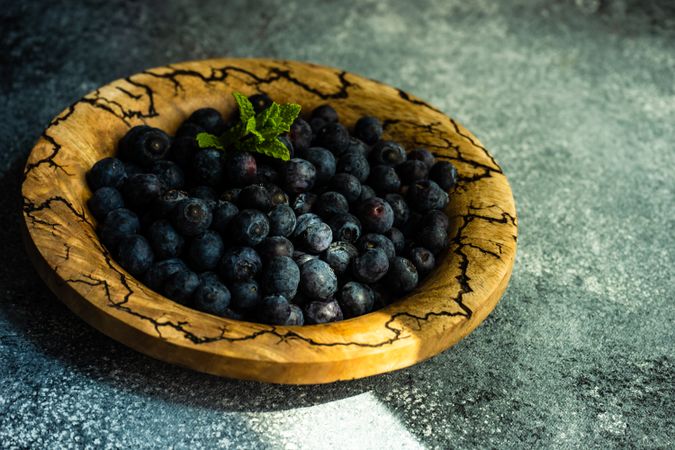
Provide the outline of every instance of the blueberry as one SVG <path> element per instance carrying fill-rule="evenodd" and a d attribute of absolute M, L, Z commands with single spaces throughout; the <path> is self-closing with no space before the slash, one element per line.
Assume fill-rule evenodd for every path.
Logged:
<path fill-rule="evenodd" d="M 431 152 L 424 148 L 419 147 L 412 150 L 407 156 L 407 160 L 417 160 L 421 161 L 425 163 L 428 169 L 432 169 L 431 168 L 435 162 L 435 157 Z"/>
<path fill-rule="evenodd" d="M 203 185 L 193 186 L 189 191 L 190 197 L 201 199 L 205 201 L 209 207 L 210 210 L 213 210 L 216 206 L 218 201 L 218 197 L 215 190 L 212 187 Z"/>
<path fill-rule="evenodd" d="M 408 220 L 404 224 L 399 226 L 399 228 L 403 233 L 407 237 L 412 237 L 414 233 L 418 233 L 422 220 L 422 215 L 415 211 L 411 211 Z"/>
<path fill-rule="evenodd" d="M 136 208 L 139 208 L 147 205 L 162 194 L 164 188 L 159 178 L 153 174 L 136 174 L 127 178 L 121 187 L 121 191 L 124 197 L 126 203 Z"/>
<path fill-rule="evenodd" d="M 423 217 L 421 222 L 423 226 L 428 227 L 433 227 L 442 229 L 447 231 L 449 224 L 449 219 L 447 215 L 443 211 L 437 210 L 431 210 L 426 213 Z"/>
<path fill-rule="evenodd" d="M 362 185 L 361 193 L 357 201 L 359 203 L 377 196 L 377 195 L 374 189 L 368 185 Z"/>
<path fill-rule="evenodd" d="M 219 234 L 213 231 L 207 231 L 202 234 L 197 236 L 192 239 L 187 247 L 186 252 L 187 261 L 194 270 L 201 271 L 212 270 L 216 268 L 224 252 L 224 244 L 222 239 Z"/>
<path fill-rule="evenodd" d="M 307 262 L 311 260 L 319 258 L 318 257 L 318 255 L 315 255 L 295 250 L 293 254 L 293 259 L 299 267 L 301 267 Z"/>
<path fill-rule="evenodd" d="M 118 156 L 122 159 L 127 161 L 131 161 L 130 155 L 133 151 L 132 149 L 135 142 L 138 136 L 152 129 L 152 128 L 146 125 L 140 125 L 131 128 L 118 142 L 117 151 Z"/>
<path fill-rule="evenodd" d="M 400 226 L 406 223 L 410 216 L 410 210 L 406 201 L 401 195 L 393 193 L 385 195 L 384 199 L 391 207 L 393 211 L 394 217 L 394 226 Z"/>
<path fill-rule="evenodd" d="M 223 279 L 231 282 L 236 281 L 245 281 L 254 278 L 260 271 L 262 267 L 261 259 L 255 250 L 249 247 L 231 247 L 226 249 L 220 263 L 219 269 L 219 273 Z"/>
<path fill-rule="evenodd" d="M 289 154 L 289 158 L 294 158 L 295 152 L 295 150 L 292 143 L 287 135 L 280 135 L 282 136 L 278 136 L 278 140 L 288 149 Z M 273 163 L 277 161 L 279 161 L 271 158 L 269 162 Z"/>
<path fill-rule="evenodd" d="M 270 229 L 269 221 L 266 215 L 259 211 L 251 209 L 246 209 L 241 211 L 230 221 L 230 233 L 234 242 L 249 246 L 255 246 L 262 242 L 268 236 Z"/>
<path fill-rule="evenodd" d="M 221 185 L 224 179 L 224 172 L 223 153 L 219 150 L 211 148 L 201 148 L 195 152 L 191 162 L 191 180 L 196 184 L 215 187 Z"/>
<path fill-rule="evenodd" d="M 283 176 L 286 188 L 290 192 L 297 194 L 310 190 L 314 185 L 316 178 L 316 169 L 314 165 L 308 161 L 298 158 L 294 158 L 287 162 L 283 169 Z"/>
<path fill-rule="evenodd" d="M 391 193 L 400 191 L 401 182 L 395 169 L 392 167 L 384 165 L 377 165 L 372 168 L 368 180 L 369 185 L 377 192 L 381 194 Z"/>
<path fill-rule="evenodd" d="M 184 244 L 184 239 L 167 220 L 159 220 L 152 223 L 148 228 L 147 234 L 148 240 L 152 248 L 155 255 L 158 259 L 162 259 L 175 258 L 181 254 Z"/>
<path fill-rule="evenodd" d="M 325 120 L 319 117 L 315 117 L 311 118 L 309 123 L 312 130 L 313 135 L 313 139 L 315 138 L 317 134 L 323 127 L 329 123 Z"/>
<path fill-rule="evenodd" d="M 326 183 L 335 175 L 336 169 L 336 160 L 333 154 L 327 149 L 319 147 L 310 147 L 303 151 L 302 156 L 303 158 L 313 164 L 316 170 L 316 184 L 321 185 Z"/>
<path fill-rule="evenodd" d="M 101 226 L 99 235 L 102 243 L 110 250 L 114 249 L 120 240 L 124 237 L 138 233 L 140 229 L 140 222 L 137 215 L 133 212 L 124 208 L 120 208 L 112 211 L 107 214 Z"/>
<path fill-rule="evenodd" d="M 167 278 L 162 290 L 162 293 L 167 297 L 178 303 L 185 305 L 189 303 L 192 296 L 200 284 L 200 280 L 197 274 L 188 270 L 180 270 Z"/>
<path fill-rule="evenodd" d="M 265 294 L 275 294 L 282 295 L 288 299 L 292 299 L 296 295 L 300 279 L 300 270 L 295 262 L 289 256 L 277 256 L 270 259 L 260 278 L 261 288 Z"/>
<path fill-rule="evenodd" d="M 186 121 L 188 123 L 197 125 L 206 132 L 217 135 L 222 134 L 225 130 L 225 121 L 219 112 L 212 108 L 202 108 L 193 112 Z"/>
<path fill-rule="evenodd" d="M 271 295 L 264 298 L 263 299 L 260 305 L 259 318 L 263 323 L 283 325 L 287 322 L 291 314 L 290 302 L 284 296 L 278 295 Z"/>
<path fill-rule="evenodd" d="M 361 235 L 362 231 L 360 221 L 354 216 L 350 214 L 340 214 L 329 218 L 327 222 L 332 231 L 334 241 L 343 241 L 352 243 L 357 241 Z"/>
<path fill-rule="evenodd" d="M 232 219 L 239 213 L 239 209 L 234 204 L 227 201 L 221 200 L 216 203 L 212 213 L 213 217 L 211 225 L 211 228 L 222 235 L 227 235 L 228 227 Z"/>
<path fill-rule="evenodd" d="M 388 202 L 378 197 L 373 197 L 359 204 L 357 210 L 357 216 L 365 230 L 382 234 L 386 232 L 393 226 L 394 220 L 394 212 Z"/>
<path fill-rule="evenodd" d="M 198 198 L 188 198 L 181 201 L 175 206 L 170 215 L 171 222 L 178 232 L 186 236 L 195 236 L 200 234 L 207 230 L 211 224 L 212 220 L 212 213 L 206 201 Z"/>
<path fill-rule="evenodd" d="M 415 266 L 420 277 L 422 277 L 426 275 L 434 269 L 435 265 L 435 258 L 432 252 L 425 248 L 421 247 L 414 247 L 410 252 L 410 259 Z"/>
<path fill-rule="evenodd" d="M 391 240 L 394 245 L 395 251 L 397 255 L 403 252 L 405 248 L 405 238 L 402 232 L 397 228 L 393 227 L 384 235 L 390 240 Z"/>
<path fill-rule="evenodd" d="M 315 204 L 318 199 L 317 195 L 311 192 L 305 192 L 296 196 L 291 206 L 296 215 L 300 215 L 311 212 Z"/>
<path fill-rule="evenodd" d="M 230 285 L 231 301 L 231 305 L 237 309 L 246 310 L 250 310 L 256 307 L 260 301 L 260 292 L 258 284 L 253 280 L 248 280 L 250 281 L 235 282 Z"/>
<path fill-rule="evenodd" d="M 271 106 L 273 102 L 271 98 L 267 94 L 263 93 L 258 93 L 260 94 L 255 94 L 248 97 L 249 100 L 252 104 L 255 112 L 258 113 L 266 109 Z"/>
<path fill-rule="evenodd" d="M 173 209 L 179 202 L 188 198 L 188 196 L 186 192 L 179 190 L 173 189 L 164 192 L 153 201 L 151 208 L 155 212 L 157 217 L 164 217 L 170 214 Z"/>
<path fill-rule="evenodd" d="M 331 243 L 333 239 L 332 231 L 329 225 L 323 222 L 315 222 L 309 224 L 303 232 L 299 236 L 298 240 L 301 247 L 308 252 L 317 254 L 327 249 Z"/>
<path fill-rule="evenodd" d="M 383 132 L 383 127 L 381 122 L 377 118 L 370 116 L 363 116 L 355 123 L 354 132 L 357 137 L 367 144 L 372 145 L 379 141 L 381 139 Z"/>
<path fill-rule="evenodd" d="M 421 245 L 436 254 L 437 254 L 447 248 L 448 244 L 448 236 L 446 231 L 441 228 L 426 226 L 418 234 L 418 240 Z"/>
<path fill-rule="evenodd" d="M 92 197 L 87 200 L 87 204 L 93 216 L 98 220 L 103 220 L 108 213 L 116 209 L 123 208 L 124 206 L 124 200 L 118 190 L 113 187 L 104 186 L 99 188 L 93 193 Z"/>
<path fill-rule="evenodd" d="M 131 162 L 126 161 L 122 164 L 124 164 L 125 171 L 126 173 L 126 177 L 132 176 L 132 175 L 140 173 L 144 173 L 144 172 L 143 168 L 142 168 L 136 164 Z M 117 187 L 121 187 L 121 183 L 120 185 Z M 124 181 L 123 179 L 122 182 Z"/>
<path fill-rule="evenodd" d="M 340 193 L 333 191 L 327 191 L 320 195 L 315 205 L 315 213 L 324 218 L 329 218 L 336 214 L 340 215 L 347 214 L 349 210 L 349 204 L 346 198 Z"/>
<path fill-rule="evenodd" d="M 318 131 L 314 142 L 319 146 L 330 150 L 334 155 L 339 156 L 343 154 L 346 151 L 350 144 L 350 136 L 348 130 L 340 123 L 335 122 L 333 123 L 328 123 Z"/>
<path fill-rule="evenodd" d="M 164 186 L 168 189 L 182 189 L 185 183 L 185 178 L 182 169 L 174 162 L 166 160 L 161 160 L 153 162 L 149 169 L 150 173 L 157 175 Z"/>
<path fill-rule="evenodd" d="M 91 190 L 94 191 L 102 187 L 120 187 L 126 178 L 127 175 L 124 163 L 117 158 L 109 157 L 97 161 L 86 175 L 87 181 Z"/>
<path fill-rule="evenodd" d="M 300 288 L 306 296 L 313 299 L 324 300 L 332 296 L 337 290 L 337 278 L 333 270 L 328 263 L 319 259 L 313 259 L 303 264 L 300 268 L 301 275 Z"/>
<path fill-rule="evenodd" d="M 202 276 L 201 282 L 192 295 L 193 304 L 196 309 L 219 316 L 226 316 L 231 300 L 231 295 L 227 287 L 220 282 L 212 278 L 205 279 Z"/>
<path fill-rule="evenodd" d="M 418 285 L 418 273 L 414 264 L 409 260 L 405 258 L 397 256 L 391 263 L 385 281 L 388 289 L 395 293 L 406 293 L 411 291 Z"/>
<path fill-rule="evenodd" d="M 292 257 L 294 252 L 294 247 L 293 243 L 283 236 L 268 236 L 256 249 L 264 261 L 268 261 L 273 258 L 279 256 L 285 256 Z"/>
<path fill-rule="evenodd" d="M 343 320 L 344 317 L 339 305 L 334 299 L 329 301 L 313 301 L 305 306 L 304 314 L 305 320 L 307 324 L 319 324 L 333 322 Z"/>
<path fill-rule="evenodd" d="M 151 247 L 145 238 L 140 235 L 134 234 L 121 238 L 115 252 L 115 258 L 117 262 L 133 276 L 138 277 L 144 274 L 151 266 L 154 260 L 154 256 Z"/>
<path fill-rule="evenodd" d="M 321 223 L 321 218 L 315 214 L 311 213 L 306 213 L 297 217 L 296 225 L 292 234 L 293 237 L 297 237 L 301 235 L 307 228 L 310 224 L 317 223 Z"/>
<path fill-rule="evenodd" d="M 327 123 L 331 123 L 338 122 L 339 118 L 337 113 L 333 107 L 327 104 L 322 104 L 314 109 L 311 114 L 311 118 L 319 118 L 323 120 Z"/>
<path fill-rule="evenodd" d="M 231 153 L 224 163 L 225 171 L 226 181 L 234 186 L 244 186 L 255 182 L 257 175 L 257 162 L 253 155 L 247 152 L 231 152 Z"/>
<path fill-rule="evenodd" d="M 229 188 L 231 189 L 227 189 L 220 195 L 220 200 L 230 202 L 236 205 L 237 205 L 240 193 L 241 193 L 241 189 L 239 188 Z"/>
<path fill-rule="evenodd" d="M 352 259 L 358 255 L 358 251 L 355 246 L 348 242 L 338 241 L 331 244 L 322 255 L 322 259 L 328 263 L 337 275 L 341 275 L 347 271 L 352 260 Z"/>
<path fill-rule="evenodd" d="M 244 315 L 240 313 L 229 308 L 222 313 L 222 317 L 224 317 L 235 320 L 244 320 Z"/>
<path fill-rule="evenodd" d="M 291 312 L 287 320 L 283 325 L 293 325 L 297 326 L 304 325 L 304 315 L 301 308 L 294 304 L 290 304 Z"/>
<path fill-rule="evenodd" d="M 194 155 L 199 149 L 199 147 L 194 136 L 180 136 L 175 138 L 171 145 L 169 152 L 169 157 L 182 167 L 190 167 Z"/>
<path fill-rule="evenodd" d="M 390 263 L 396 255 L 395 246 L 391 240 L 382 234 L 368 233 L 360 238 L 356 246 L 363 252 L 373 249 L 380 249 L 385 252 L 385 253 Z"/>
<path fill-rule="evenodd" d="M 239 207 L 243 209 L 256 209 L 265 213 L 269 212 L 272 207 L 272 200 L 270 194 L 263 186 L 256 184 L 245 186 L 241 191 L 238 201 Z"/>
<path fill-rule="evenodd" d="M 458 178 L 457 170 L 449 161 L 437 161 L 432 167 L 429 173 L 429 178 L 437 183 L 443 190 L 447 191 L 451 189 L 456 185 Z"/>
<path fill-rule="evenodd" d="M 205 132 L 204 128 L 197 124 L 198 123 L 193 123 L 186 120 L 180 125 L 175 134 L 176 138 L 189 138 L 193 140 L 198 133 Z"/>
<path fill-rule="evenodd" d="M 295 149 L 299 151 L 303 151 L 310 147 L 312 139 L 312 129 L 309 123 L 301 118 L 297 118 L 291 126 L 289 133 L 289 137 Z"/>
<path fill-rule="evenodd" d="M 364 284 L 352 281 L 345 284 L 341 289 L 338 298 L 339 304 L 346 318 L 354 317 L 369 313 L 373 310 L 374 302 L 374 294 L 372 289 L 368 286 Z"/>
<path fill-rule="evenodd" d="M 273 167 L 269 165 L 257 163 L 257 182 L 262 184 L 267 183 L 275 183 L 279 182 L 280 176 L 278 171 Z"/>
<path fill-rule="evenodd" d="M 282 204 L 289 205 L 289 197 L 280 187 L 275 184 L 269 183 L 264 183 L 263 185 L 265 189 L 269 192 L 272 202 L 272 206 L 280 205 Z"/>
<path fill-rule="evenodd" d="M 276 206 L 270 211 L 269 216 L 270 230 L 269 235 L 274 236 L 282 236 L 286 237 L 292 234 L 296 226 L 296 216 L 290 206 L 282 204 Z"/>
<path fill-rule="evenodd" d="M 352 136 L 350 139 L 349 145 L 343 154 L 350 153 L 357 153 L 362 155 L 367 158 L 371 150 L 371 147 L 367 145 L 361 140 Z"/>
<path fill-rule="evenodd" d="M 346 198 L 349 203 L 351 203 L 357 200 L 361 194 L 362 189 L 360 181 L 353 175 L 346 173 L 337 173 L 329 182 L 329 188 L 334 191 L 341 193 Z"/>
<path fill-rule="evenodd" d="M 377 247 L 366 251 L 355 258 L 352 263 L 352 272 L 359 281 L 367 283 L 373 283 L 385 276 L 389 268 L 389 261 L 385 252 Z"/>
<path fill-rule="evenodd" d="M 384 165 L 395 166 L 402 163 L 406 160 L 406 156 L 404 148 L 398 143 L 391 141 L 380 141 L 375 144 L 370 154 L 370 160 L 373 165 Z"/>
<path fill-rule="evenodd" d="M 162 130 L 155 128 L 145 128 L 131 134 L 134 129 L 128 133 L 129 138 L 120 149 L 120 156 L 143 167 L 147 167 L 156 161 L 164 158 L 168 153 L 171 143 L 169 136 Z"/>
<path fill-rule="evenodd" d="M 410 185 L 407 195 L 408 203 L 418 210 L 424 212 L 434 209 L 442 209 L 446 207 L 449 201 L 448 194 L 437 185 L 434 181 L 428 180 L 422 180 Z"/>
<path fill-rule="evenodd" d="M 420 160 L 409 159 L 396 166 L 396 170 L 402 183 L 409 184 L 421 180 L 427 179 L 429 175 L 429 168 L 425 162 Z"/>
<path fill-rule="evenodd" d="M 337 167 L 337 172 L 350 174 L 354 176 L 362 183 L 366 181 L 370 173 L 370 166 L 365 156 L 357 153 L 348 153 L 340 157 Z"/>
<path fill-rule="evenodd" d="M 186 264 L 181 259 L 175 258 L 154 262 L 145 273 L 143 279 L 146 285 L 155 291 L 160 291 L 166 280 L 172 275 L 181 270 L 187 270 Z"/>

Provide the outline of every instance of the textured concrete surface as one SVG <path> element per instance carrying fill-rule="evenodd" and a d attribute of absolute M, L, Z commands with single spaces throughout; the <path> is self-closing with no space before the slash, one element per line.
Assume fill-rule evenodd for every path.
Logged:
<path fill-rule="evenodd" d="M 545 447 L 549 448 L 674 447 L 675 427 L 675 144 L 675 7 L 671 1 L 483 1 L 391 2 L 357 0 L 341 2 L 142 2 L 0 2 L 0 248 L 4 249 L 0 280 L 0 447 L 157 447 L 418 448 Z M 19 242 L 19 184 L 21 169 L 30 148 L 49 119 L 86 92 L 113 79 L 169 62 L 221 56 L 268 56 L 308 60 L 350 70 L 401 87 L 437 105 L 471 129 L 495 155 L 512 182 L 520 217 L 519 253 L 510 286 L 502 302 L 484 324 L 456 347 L 414 368 L 365 380 L 317 387 L 285 387 L 224 380 L 169 366 L 131 351 L 86 326 L 55 299 L 33 271 Z"/>

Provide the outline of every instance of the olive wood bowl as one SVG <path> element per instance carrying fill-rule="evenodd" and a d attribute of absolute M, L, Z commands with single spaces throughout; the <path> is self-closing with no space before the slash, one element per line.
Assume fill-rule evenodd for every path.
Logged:
<path fill-rule="evenodd" d="M 68 107 L 50 122 L 27 159 L 22 188 L 25 245 L 34 265 L 48 286 L 73 312 L 100 331 L 134 349 L 167 362 L 226 377 L 292 384 L 324 383 L 365 377 L 410 366 L 446 350 L 473 330 L 492 311 L 507 286 L 515 259 L 518 220 L 509 183 L 496 161 L 469 131 L 434 107 L 399 89 L 341 70 L 302 62 L 266 59 L 214 59 L 158 67 L 105 85 Z M 147 288 L 118 265 L 97 238 L 95 221 L 85 204 L 91 193 L 84 176 L 97 160 L 114 154 L 118 140 L 134 125 L 147 124 L 173 133 L 195 108 L 212 107 L 229 117 L 236 109 L 231 93 L 236 90 L 248 95 L 264 92 L 279 102 L 301 103 L 303 116 L 320 104 L 329 103 L 338 111 L 341 121 L 350 128 L 361 115 L 374 115 L 383 121 L 386 138 L 401 142 L 408 150 L 421 145 L 433 151 L 438 159 L 450 161 L 457 167 L 460 181 L 449 197 L 450 246 L 435 270 L 408 296 L 368 315 L 334 323 L 306 326 L 275 326 L 216 317 L 178 304 Z"/>

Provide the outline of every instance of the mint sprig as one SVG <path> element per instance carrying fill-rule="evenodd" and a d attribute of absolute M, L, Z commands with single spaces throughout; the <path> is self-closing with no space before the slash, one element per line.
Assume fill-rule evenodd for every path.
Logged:
<path fill-rule="evenodd" d="M 199 148 L 214 148 L 224 151 L 230 148 L 240 151 L 246 151 L 259 153 L 286 161 L 290 159 L 290 150 L 277 138 L 282 134 L 287 133 L 300 112 L 300 105 L 292 103 L 281 105 L 273 102 L 268 108 L 256 114 L 253 106 L 246 96 L 238 92 L 234 92 L 233 96 L 239 108 L 240 119 L 239 123 L 226 131 L 223 135 L 219 136 L 203 132 L 197 134 L 196 139 Z"/>

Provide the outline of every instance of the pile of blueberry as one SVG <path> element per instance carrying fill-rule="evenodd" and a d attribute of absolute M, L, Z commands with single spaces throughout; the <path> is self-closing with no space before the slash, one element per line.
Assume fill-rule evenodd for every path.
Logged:
<path fill-rule="evenodd" d="M 86 175 L 93 194 L 87 205 L 97 221 L 100 240 L 122 267 L 154 290 L 179 303 L 219 316 L 274 324 L 295 325 L 324 323 L 366 314 L 413 290 L 436 265 L 437 257 L 448 245 L 448 219 L 443 210 L 449 202 L 448 191 L 456 184 L 457 172 L 450 162 L 437 161 L 427 149 L 417 148 L 407 154 L 399 143 L 382 139 L 382 123 L 369 115 L 357 120 L 352 135 L 338 120 L 337 112 L 327 104 L 314 109 L 308 122 L 298 117 L 287 134 L 280 138 L 292 155 L 289 162 L 254 153 L 198 147 L 195 137 L 200 131 L 220 135 L 234 122 L 226 122 L 214 108 L 197 109 L 180 127 L 173 138 L 158 128 L 134 126 L 118 144 L 117 156 L 99 160 Z M 265 94 L 249 97 L 257 112 L 272 104 Z"/>

